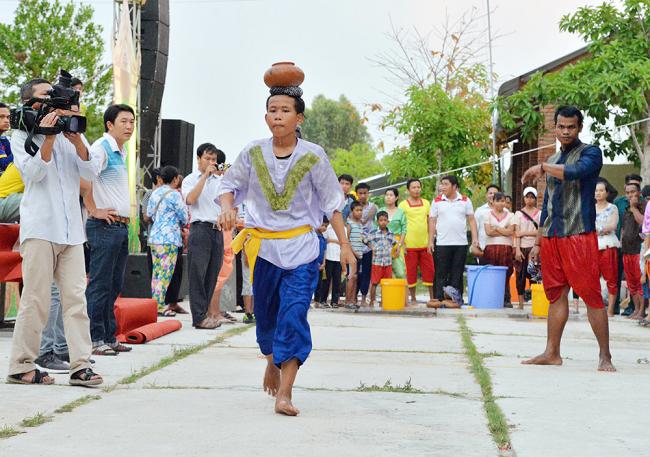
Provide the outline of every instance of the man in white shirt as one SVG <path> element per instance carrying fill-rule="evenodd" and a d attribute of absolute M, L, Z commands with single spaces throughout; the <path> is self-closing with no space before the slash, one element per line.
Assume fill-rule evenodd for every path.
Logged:
<path fill-rule="evenodd" d="M 478 236 L 479 246 L 481 250 L 484 250 L 487 242 L 487 235 L 485 231 L 485 224 L 489 217 L 490 212 L 492 209 L 493 198 L 495 193 L 500 192 L 500 187 L 495 184 L 490 184 L 486 190 L 486 203 L 475 210 L 475 219 L 478 229 Z"/>
<path fill-rule="evenodd" d="M 35 134 L 28 152 L 25 145 L 30 133 L 15 129 L 11 142 L 16 164 L 26 187 L 21 204 L 20 250 L 23 260 L 22 268 L 24 285 L 18 317 L 16 321 L 7 381 L 20 384 L 51 384 L 55 379 L 35 368 L 34 362 L 39 352 L 41 334 L 48 318 L 51 296 L 51 285 L 54 280 L 59 287 L 70 360 L 70 385 L 99 385 L 104 380 L 90 368 L 91 343 L 85 295 L 86 281 L 83 245 L 85 236 L 79 199 L 80 179 L 92 179 L 92 170 L 86 140 L 81 134 L 64 133 L 47 135 Z M 26 103 L 39 99 L 32 106 L 39 110 L 42 100 L 47 99 L 53 87 L 45 79 L 33 79 L 21 87 L 21 99 Z M 48 112 L 40 122 L 40 128 L 53 128 L 61 115 L 73 114 L 62 110 Z"/>
<path fill-rule="evenodd" d="M 128 227 L 130 220 L 130 198 L 126 160 L 127 153 L 124 147 L 131 137 L 134 130 L 135 116 L 133 109 L 127 105 L 109 105 L 104 114 L 104 122 L 105 134 L 90 147 L 90 158 L 95 176 L 92 182 L 92 190 L 83 198 L 89 213 L 86 229 L 90 250 L 89 281 L 86 292 L 93 350 L 93 355 L 116 355 L 120 352 L 129 352 L 131 347 L 120 344 L 115 337 L 116 325 L 114 310 L 114 304 L 117 297 L 121 293 L 128 254 Z"/>
<path fill-rule="evenodd" d="M 435 299 L 444 300 L 444 287 L 451 286 L 457 290 L 462 297 L 463 283 L 463 276 L 468 244 L 466 228 L 469 224 L 472 240 L 472 244 L 478 246 L 477 226 L 471 200 L 459 192 L 459 184 L 456 176 L 451 175 L 441 178 L 440 183 L 441 194 L 434 200 L 430 210 L 429 237 L 429 250 L 434 254 L 435 272 Z"/>
<path fill-rule="evenodd" d="M 190 210 L 191 221 L 188 248 L 188 269 L 190 304 L 193 323 L 194 327 L 200 329 L 209 329 L 218 327 L 217 316 L 208 316 L 208 310 L 222 264 L 224 252 L 223 234 L 216 224 L 221 209 L 216 202 L 226 157 L 225 153 L 212 144 L 204 143 L 197 148 L 197 160 L 198 170 L 185 177 L 182 184 L 182 194 Z"/>

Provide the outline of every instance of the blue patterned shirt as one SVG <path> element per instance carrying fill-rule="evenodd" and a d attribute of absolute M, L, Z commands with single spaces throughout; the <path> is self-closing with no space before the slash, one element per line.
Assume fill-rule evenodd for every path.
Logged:
<path fill-rule="evenodd" d="M 392 265 L 391 249 L 396 242 L 393 234 L 389 230 L 383 231 L 378 228 L 373 230 L 368 234 L 363 236 L 363 242 L 369 244 L 373 250 L 372 264 L 383 267 Z"/>
<path fill-rule="evenodd" d="M 582 143 L 578 140 L 564 151 L 560 151 L 550 157 L 547 162 L 551 164 L 564 164 L 564 179 L 560 180 L 547 174 L 546 178 L 547 184 L 541 217 L 542 233 L 544 237 L 566 237 L 583 233 L 596 232 L 595 221 L 596 217 L 595 200 L 595 187 L 602 165 L 602 151 L 596 146 Z"/>
<path fill-rule="evenodd" d="M 188 220 L 188 211 L 180 192 L 179 192 L 168 185 L 164 185 L 153 191 L 149 199 L 147 209 L 147 215 L 153 219 L 153 223 L 149 234 L 148 241 L 149 245 L 169 245 L 182 246 L 181 226 L 187 224 Z"/>

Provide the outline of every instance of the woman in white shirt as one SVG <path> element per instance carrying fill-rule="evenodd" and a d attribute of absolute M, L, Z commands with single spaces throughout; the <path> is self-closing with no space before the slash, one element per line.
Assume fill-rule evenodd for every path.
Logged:
<path fill-rule="evenodd" d="M 510 305 L 507 301 L 507 297 L 509 296 L 508 283 L 513 271 L 513 235 L 515 227 L 512 222 L 513 216 L 505 207 L 506 203 L 505 194 L 498 192 L 494 195 L 493 206 L 485 224 L 485 229 L 487 237 L 486 245 L 483 258 L 485 264 L 497 266 L 504 266 L 508 268 L 505 280 L 504 306 Z"/>
<path fill-rule="evenodd" d="M 620 243 L 616 235 L 619 217 L 617 207 L 608 201 L 609 193 L 607 189 L 608 182 L 600 177 L 597 183 L 595 192 L 596 206 L 596 226 L 598 237 L 599 256 L 598 261 L 600 273 L 607 283 L 608 295 L 608 314 L 610 317 L 614 315 L 614 306 L 618 290 L 617 286 L 618 266 L 618 250 Z"/>

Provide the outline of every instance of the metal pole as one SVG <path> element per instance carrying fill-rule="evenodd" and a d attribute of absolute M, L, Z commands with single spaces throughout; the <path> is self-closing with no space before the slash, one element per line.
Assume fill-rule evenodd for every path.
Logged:
<path fill-rule="evenodd" d="M 501 165 L 500 160 L 497 155 L 497 142 L 496 135 L 497 119 L 496 112 L 492 111 L 492 154 L 494 162 L 493 163 L 493 181 L 499 181 L 499 185 L 501 186 Z M 494 83 L 493 58 L 492 41 L 491 18 L 490 0 L 486 0 L 487 8 L 488 34 L 489 60 L 490 95 L 493 102 L 495 98 Z"/>

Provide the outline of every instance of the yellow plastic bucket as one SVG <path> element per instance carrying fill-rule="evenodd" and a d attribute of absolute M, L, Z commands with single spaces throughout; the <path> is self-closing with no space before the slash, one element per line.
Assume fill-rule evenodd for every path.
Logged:
<path fill-rule="evenodd" d="M 532 296 L 532 315 L 539 317 L 548 317 L 549 302 L 545 294 L 542 284 L 531 284 Z"/>
<path fill-rule="evenodd" d="M 405 306 L 407 286 L 407 281 L 404 279 L 382 279 L 380 283 L 382 294 L 382 310 L 393 311 L 403 310 Z"/>

